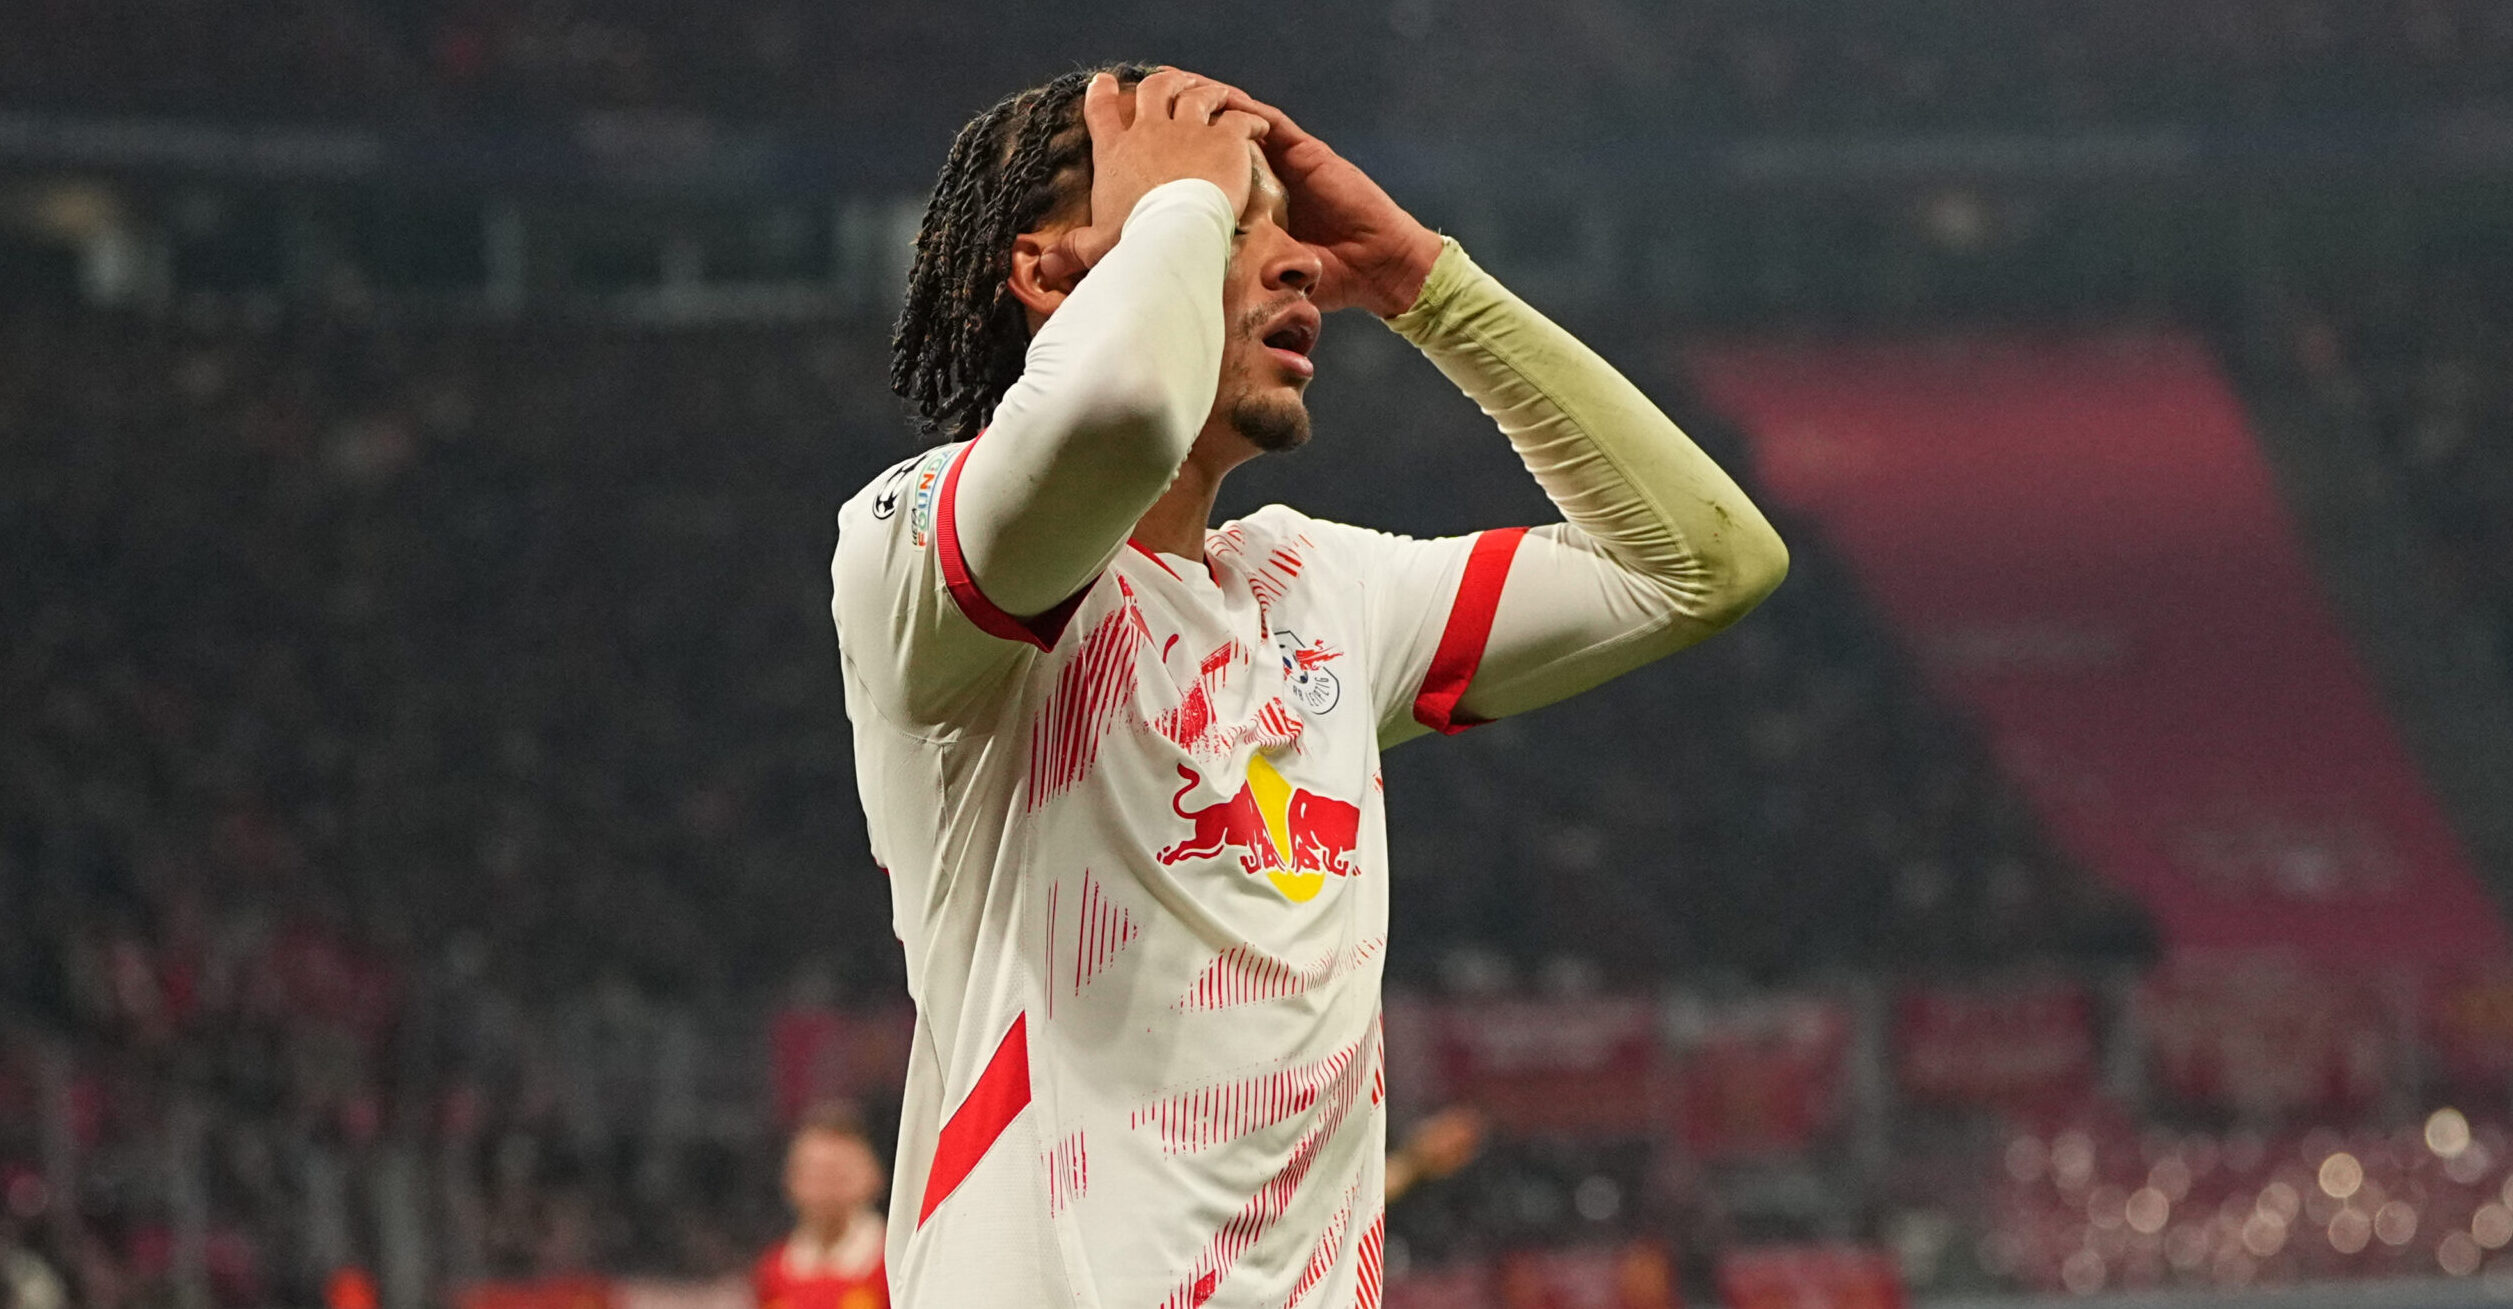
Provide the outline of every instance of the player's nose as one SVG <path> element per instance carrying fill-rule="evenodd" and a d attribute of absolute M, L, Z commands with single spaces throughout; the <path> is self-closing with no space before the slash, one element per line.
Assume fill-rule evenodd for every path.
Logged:
<path fill-rule="evenodd" d="M 1287 231 L 1271 223 L 1261 223 L 1258 230 L 1267 245 L 1262 264 L 1264 287 L 1274 291 L 1297 291 L 1303 294 L 1313 294 L 1322 274 L 1322 261 L 1314 248 L 1291 237 Z"/>

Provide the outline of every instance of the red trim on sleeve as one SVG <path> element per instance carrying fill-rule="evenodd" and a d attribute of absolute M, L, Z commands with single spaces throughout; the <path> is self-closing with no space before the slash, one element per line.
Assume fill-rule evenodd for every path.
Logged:
<path fill-rule="evenodd" d="M 956 487 L 966 456 L 975 443 L 973 438 L 948 467 L 936 498 L 935 515 L 936 546 L 946 586 L 960 610 L 978 629 L 997 637 L 1031 644 L 1042 651 L 1052 649 L 1091 588 L 1087 583 L 1072 596 L 1048 610 L 1025 620 L 1006 612 L 981 592 L 967 566 L 956 527 Z"/>
<path fill-rule="evenodd" d="M 1026 1013 L 1017 1017 L 966 1098 L 939 1131 L 934 1157 L 927 1174 L 918 1220 L 920 1227 L 968 1175 L 1019 1112 L 1030 1103 L 1031 1091 L 1026 1044 Z"/>
<path fill-rule="evenodd" d="M 1469 554 L 1449 616 L 1412 711 L 1417 722 L 1445 734 L 1455 734 L 1484 721 L 1459 713 L 1458 707 L 1480 664 L 1510 565 L 1527 529 L 1520 527 L 1480 532 Z"/>

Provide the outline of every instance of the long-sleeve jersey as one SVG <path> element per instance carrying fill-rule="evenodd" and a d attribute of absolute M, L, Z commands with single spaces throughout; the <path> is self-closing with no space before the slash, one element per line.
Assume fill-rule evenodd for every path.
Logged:
<path fill-rule="evenodd" d="M 901 1126 L 888 1263 L 900 1306 L 1372 1306 L 1378 1302 L 1384 1126 L 1379 997 L 1389 907 L 1379 751 L 1401 740 L 1547 704 L 1716 632 L 1778 584 L 1786 552 L 1737 486 L 1615 370 L 1445 244 L 1414 307 L 1389 322 L 1491 414 L 1563 515 L 1563 523 L 1422 541 L 1314 519 L 1275 505 L 1209 532 L 1201 558 L 1155 553 L 1128 536 L 1171 482 L 1213 403 L 1222 351 L 1221 286 L 1235 219 L 1217 186 L 1185 180 L 1154 189 L 1129 215 L 1119 242 L 1039 331 L 987 433 L 899 463 L 842 508 L 832 599 L 871 843 L 888 875 L 918 1021 Z"/>

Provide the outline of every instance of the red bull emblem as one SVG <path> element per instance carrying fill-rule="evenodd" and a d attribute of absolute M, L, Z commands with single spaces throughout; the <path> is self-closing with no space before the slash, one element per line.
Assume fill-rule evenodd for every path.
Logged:
<path fill-rule="evenodd" d="M 1190 809 L 1184 802 L 1206 779 L 1182 763 L 1177 770 L 1184 783 L 1171 802 L 1174 812 L 1192 825 L 1191 836 L 1157 854 L 1163 865 L 1236 851 L 1244 873 L 1263 876 L 1293 903 L 1310 901 L 1324 888 L 1326 876 L 1351 877 L 1359 872 L 1349 858 L 1359 845 L 1360 807 L 1291 785 L 1262 755 L 1251 755 L 1246 779 L 1228 799 Z"/>

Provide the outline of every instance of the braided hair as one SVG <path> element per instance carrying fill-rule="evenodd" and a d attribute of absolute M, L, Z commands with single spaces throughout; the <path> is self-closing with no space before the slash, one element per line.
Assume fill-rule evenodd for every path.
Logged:
<path fill-rule="evenodd" d="M 1008 282 L 1014 237 L 1033 229 L 1089 190 L 1092 143 L 1078 111 L 1083 93 L 1097 72 L 1112 72 L 1125 87 L 1157 71 L 1153 64 L 1121 63 L 1076 70 L 997 102 L 960 129 L 932 194 L 915 242 L 916 253 L 891 346 L 891 389 L 910 405 L 929 438 L 947 441 L 971 439 L 986 424 L 1022 369 L 1030 333 L 1023 304 L 1010 293 Z"/>

